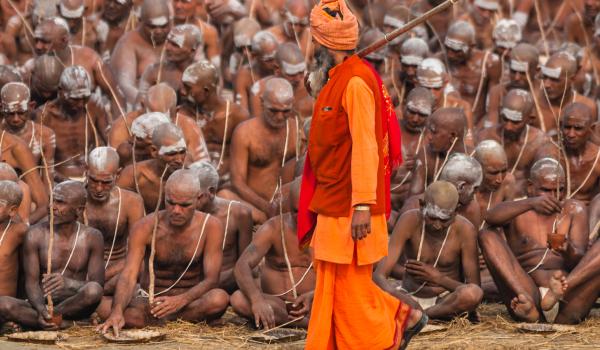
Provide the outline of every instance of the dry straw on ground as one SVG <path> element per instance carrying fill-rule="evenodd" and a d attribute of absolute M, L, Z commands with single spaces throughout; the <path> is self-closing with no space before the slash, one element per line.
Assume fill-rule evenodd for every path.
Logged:
<path fill-rule="evenodd" d="M 420 335 L 414 338 L 409 349 L 433 349 L 437 350 L 458 349 L 516 349 L 520 350 L 537 349 L 600 349 L 600 309 L 594 309 L 590 318 L 580 325 L 563 329 L 552 333 L 535 334 L 519 331 L 517 323 L 511 321 L 502 305 L 482 305 L 479 309 L 481 320 L 480 324 L 472 324 L 463 317 L 443 325 L 447 329 Z M 299 350 L 304 348 L 304 341 L 281 344 L 264 344 L 251 341 L 251 336 L 256 333 L 229 310 L 220 325 L 194 324 L 180 321 L 168 323 L 165 327 L 153 328 L 167 333 L 167 339 L 159 343 L 128 345 L 115 345 L 106 343 L 94 331 L 93 327 L 78 326 L 67 330 L 68 340 L 57 344 L 56 348 L 75 350 L 100 349 L 173 350 L 202 349 L 210 350 L 223 349 L 244 349 Z M 0 349 L 30 349 L 19 343 L 10 343 L 0 340 Z"/>

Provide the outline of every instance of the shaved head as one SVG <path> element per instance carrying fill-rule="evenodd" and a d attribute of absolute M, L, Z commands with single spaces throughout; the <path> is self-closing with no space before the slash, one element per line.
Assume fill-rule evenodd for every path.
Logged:
<path fill-rule="evenodd" d="M 586 126 L 589 127 L 595 120 L 591 110 L 588 106 L 582 103 L 578 102 L 574 102 L 569 104 L 563 109 L 561 117 L 564 123 L 568 118 L 576 118 L 580 120 L 584 120 L 586 122 Z"/>
<path fill-rule="evenodd" d="M 91 82 L 87 71 L 82 66 L 72 66 L 65 68 L 60 77 L 59 86 L 60 90 L 64 93 L 65 97 L 77 99 L 80 98 L 86 98 L 91 96 Z"/>
<path fill-rule="evenodd" d="M 44 19 L 35 27 L 34 38 L 47 44 L 40 48 L 36 43 L 35 50 L 37 55 L 45 54 L 57 49 L 59 50 L 65 48 L 68 44 L 70 32 L 69 31 L 69 26 L 63 18 L 57 17 L 49 17 Z"/>
<path fill-rule="evenodd" d="M 445 220 L 449 219 L 455 212 L 458 204 L 459 196 L 456 187 L 451 183 L 444 181 L 435 181 L 425 190 L 424 197 L 425 206 L 424 211 L 424 215 L 435 218 Z"/>
<path fill-rule="evenodd" d="M 192 85 L 201 84 L 208 87 L 209 86 L 214 88 L 218 85 L 219 79 L 219 73 L 216 67 L 208 61 L 204 60 L 199 62 L 198 62 L 191 65 L 186 68 L 182 76 L 182 82 Z"/>
<path fill-rule="evenodd" d="M 384 37 L 384 33 L 377 28 L 368 28 L 361 36 L 359 41 L 358 48 L 359 50 L 365 48 L 371 44 Z M 385 59 L 388 49 L 387 51 L 387 46 L 373 52 L 366 56 L 367 59 L 377 61 L 382 61 Z"/>
<path fill-rule="evenodd" d="M 177 103 L 177 95 L 175 91 L 169 84 L 163 82 L 153 86 L 149 88 L 145 98 L 144 105 L 148 111 L 153 112 L 159 112 L 167 114 L 176 107 Z"/>
<path fill-rule="evenodd" d="M 412 37 L 403 42 L 400 48 L 400 60 L 402 64 L 409 65 L 413 65 L 417 66 L 426 58 L 430 55 L 430 51 L 428 45 L 426 41 L 420 38 Z"/>
<path fill-rule="evenodd" d="M 36 58 L 34 61 L 33 69 L 31 75 L 31 83 L 32 87 L 51 92 L 57 92 L 61 75 L 65 67 L 56 56 L 44 54 Z"/>
<path fill-rule="evenodd" d="M 255 20 L 248 17 L 245 17 L 234 23 L 233 28 L 234 40 L 234 44 L 236 48 L 249 47 L 255 34 L 261 30 L 260 24 Z"/>
<path fill-rule="evenodd" d="M 186 144 L 184 138 L 183 132 L 179 127 L 172 123 L 165 123 L 157 126 L 154 130 L 152 136 L 152 142 L 155 147 L 159 149 L 159 154 L 165 154 L 174 152 L 178 152 L 186 149 Z"/>
<path fill-rule="evenodd" d="M 577 61 L 575 57 L 570 53 L 566 51 L 560 51 L 553 54 L 542 68 L 542 75 L 555 79 L 564 79 L 565 75 L 568 79 L 569 78 L 575 75 L 577 71 Z"/>
<path fill-rule="evenodd" d="M 83 0 L 61 0 L 59 6 L 58 5 L 60 15 L 66 19 L 78 19 L 83 17 L 85 9 L 84 2 Z"/>
<path fill-rule="evenodd" d="M 275 56 L 276 62 L 284 77 L 289 76 L 294 76 L 299 74 L 303 74 L 307 68 L 302 52 L 297 44 L 288 42 L 282 44 L 279 46 Z"/>
<path fill-rule="evenodd" d="M 444 107 L 436 110 L 430 117 L 430 121 L 436 123 L 436 125 L 447 128 L 452 132 L 460 139 L 462 139 L 466 126 L 466 117 L 462 108 Z"/>
<path fill-rule="evenodd" d="M 277 50 L 279 43 L 276 37 L 269 31 L 264 30 L 256 33 L 252 38 L 251 42 L 252 52 L 264 58 L 273 58 Z"/>
<path fill-rule="evenodd" d="M 484 140 L 479 143 L 475 149 L 474 157 L 481 165 L 485 167 L 488 162 L 492 160 L 498 160 L 502 162 L 507 163 L 507 157 L 504 149 L 501 144 L 494 140 Z"/>
<path fill-rule="evenodd" d="M 60 200 L 76 206 L 81 207 L 85 206 L 87 197 L 87 193 L 84 184 L 81 182 L 72 180 L 68 180 L 58 184 L 54 186 L 53 195 L 56 199 L 60 199 Z"/>
<path fill-rule="evenodd" d="M 21 202 L 23 197 L 23 193 L 19 185 L 13 181 L 2 180 L 0 183 L 0 202 L 8 206 L 14 206 L 18 207 Z"/>
<path fill-rule="evenodd" d="M 468 205 L 473 199 L 474 192 L 476 187 L 480 186 L 483 178 L 483 171 L 481 165 L 473 158 L 465 154 L 459 153 L 455 153 L 450 156 L 446 164 L 442 170 L 439 178 L 455 185 L 459 193 L 459 202 L 463 205 Z"/>
<path fill-rule="evenodd" d="M 27 85 L 23 83 L 19 82 L 12 82 L 5 85 L 0 91 L 1 100 L 2 106 L 2 111 L 5 113 L 22 112 L 26 112 L 28 109 L 30 98 L 30 91 Z"/>
<path fill-rule="evenodd" d="M 91 151 L 88 157 L 88 169 L 96 173 L 108 173 L 112 174 L 116 173 L 119 168 L 119 156 L 115 149 L 111 147 L 97 147 Z"/>
<path fill-rule="evenodd" d="M 443 62 L 436 58 L 427 58 L 422 60 L 418 67 L 417 72 L 417 78 L 419 85 L 428 88 L 440 88 L 444 86 L 444 78 L 447 71 L 445 66 Z"/>
<path fill-rule="evenodd" d="M 210 192 L 211 190 L 215 192 L 218 188 L 219 179 L 219 175 L 216 169 L 210 162 L 206 161 L 198 161 L 193 163 L 188 167 L 192 170 L 197 174 L 199 180 L 200 186 L 202 192 Z"/>
<path fill-rule="evenodd" d="M 159 112 L 151 112 L 142 115 L 134 120 L 132 124 L 131 130 L 134 136 L 143 139 L 151 137 L 156 127 L 162 124 L 171 123 L 170 118 L 166 114 Z"/>
<path fill-rule="evenodd" d="M 469 22 L 460 20 L 459 21 L 455 21 L 449 26 L 448 30 L 444 44 L 451 49 L 456 50 L 467 51 L 469 47 L 475 44 L 475 31 L 473 26 Z"/>
<path fill-rule="evenodd" d="M 16 69 L 11 66 L 5 65 L 0 65 L 0 88 L 4 87 L 7 83 L 12 82 L 22 82 L 23 80 L 21 75 Z"/>
<path fill-rule="evenodd" d="M 530 180 L 535 183 L 539 183 L 543 181 L 556 182 L 564 183 L 565 177 L 565 173 L 563 168 L 557 160 L 550 158 L 542 158 L 534 163 L 530 171 Z"/>
<path fill-rule="evenodd" d="M 417 86 L 410 91 L 406 99 L 406 108 L 411 112 L 429 116 L 432 112 L 434 108 L 435 104 L 435 100 L 430 90 L 423 87 Z"/>
<path fill-rule="evenodd" d="M 526 90 L 522 89 L 510 89 L 503 99 L 500 114 L 507 119 L 515 122 L 519 122 L 528 118 L 534 107 L 534 103 L 530 93 Z"/>
<path fill-rule="evenodd" d="M 169 177 L 166 183 L 165 188 L 165 193 L 168 198 L 171 195 L 184 195 L 191 198 L 191 197 L 195 198 L 199 196 L 201 189 L 197 174 L 193 171 L 188 169 L 181 169 L 173 172 Z"/>
<path fill-rule="evenodd" d="M 167 40 L 175 45 L 180 48 L 185 47 L 194 50 L 202 46 L 203 42 L 203 38 L 202 33 L 198 26 L 190 24 L 182 24 L 172 28 L 168 35 Z"/>
<path fill-rule="evenodd" d="M 293 105 L 294 99 L 294 93 L 292 85 L 286 80 L 281 78 L 272 78 L 267 81 L 263 95 L 263 101 L 267 104 L 272 104 L 276 103 L 278 104 Z"/>
<path fill-rule="evenodd" d="M 140 18 L 142 22 L 150 24 L 157 26 L 161 26 L 169 23 L 171 16 L 171 12 L 169 7 L 170 3 L 169 1 L 159 0 L 144 0 L 141 6 Z"/>

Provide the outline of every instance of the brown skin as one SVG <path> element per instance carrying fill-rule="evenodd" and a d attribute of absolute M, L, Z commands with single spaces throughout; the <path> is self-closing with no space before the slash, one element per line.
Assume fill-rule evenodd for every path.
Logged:
<path fill-rule="evenodd" d="M 204 7 L 197 1 L 175 0 L 173 1 L 174 17 L 174 23 L 177 25 L 187 23 L 196 24 L 201 30 L 203 35 L 204 51 L 209 60 L 220 55 L 221 51 L 219 43 L 219 36 L 217 30 L 214 26 L 195 16 L 195 11 L 196 7 Z"/>
<path fill-rule="evenodd" d="M 54 211 L 55 215 L 55 236 L 52 257 L 52 273 L 46 275 L 49 228 L 47 223 L 37 224 L 28 232 L 24 247 L 24 262 L 27 294 L 29 302 L 12 298 L 8 300 L 6 306 L 11 312 L 4 318 L 37 329 L 56 329 L 55 325 L 49 322 L 50 318 L 45 303 L 44 294 L 51 293 L 54 301 L 54 313 L 63 315 L 63 319 L 72 320 L 85 319 L 94 311 L 102 296 L 102 286 L 104 282 L 104 272 L 102 255 L 103 245 L 101 233 L 95 229 L 81 224 L 80 235 L 75 247 L 76 251 L 63 276 L 61 272 L 72 249 L 77 227 L 76 219 L 83 209 L 79 200 L 65 195 L 60 196 L 55 193 Z"/>
<path fill-rule="evenodd" d="M 127 250 L 127 240 L 132 226 L 144 216 L 143 200 L 137 193 L 121 189 L 121 202 L 119 202 L 119 192 L 115 185 L 116 171 L 114 173 L 88 168 L 87 177 L 87 184 L 88 198 L 85 210 L 85 217 L 89 225 L 98 229 L 103 234 L 104 248 L 104 259 L 105 263 L 110 254 L 110 260 L 105 272 L 104 295 L 113 295 L 119 273 L 125 265 L 125 257 Z M 121 211 L 118 223 L 116 222 L 120 206 Z M 118 226 L 115 233 L 115 224 Z M 114 247 L 110 253 L 114 241 Z"/>
<path fill-rule="evenodd" d="M 475 33 L 476 47 L 481 50 L 492 49 L 494 46 L 492 35 L 495 23 L 495 17 L 499 15 L 496 11 L 488 10 L 475 5 L 471 5 L 469 10 L 457 19 L 469 22 L 475 28 Z"/>
<path fill-rule="evenodd" d="M 148 66 L 159 61 L 164 42 L 153 47 L 150 35 L 146 33 L 153 31 L 158 33 L 157 35 L 166 37 L 170 29 L 169 23 L 163 27 L 155 27 L 150 24 L 141 23 L 137 30 L 128 32 L 120 38 L 115 47 L 111 56 L 111 67 L 115 72 L 119 72 L 116 79 L 128 103 L 133 104 L 137 101 L 138 95 L 137 81 L 142 75 Z"/>
<path fill-rule="evenodd" d="M 485 230 L 480 233 L 479 241 L 486 263 L 510 314 L 516 319 L 534 322 L 540 319 L 540 296 L 537 286 L 549 287 L 553 276 L 564 276 L 568 270 L 576 266 L 586 250 L 588 242 L 588 220 L 586 210 L 580 202 L 568 200 L 561 204 L 555 199 L 557 185 L 554 179 L 543 178 L 537 182 L 530 182 L 529 188 L 530 198 L 521 201 L 501 203 L 488 212 L 486 219 L 490 225 L 503 226 L 506 238 L 504 242 L 499 231 Z M 526 273 L 539 263 L 548 245 L 548 235 L 552 233 L 555 219 L 557 219 L 556 232 L 567 236 L 566 243 L 556 250 L 549 251 L 546 258 L 539 268 L 530 274 Z"/>
<path fill-rule="evenodd" d="M 0 18 L 2 26 L 5 26 L 11 17 L 16 16 L 18 11 L 20 14 L 25 15 L 28 11 L 31 5 L 31 2 L 26 0 L 10 0 L 12 1 L 4 0 L 0 0 L 0 14 L 1 14 Z"/>
<path fill-rule="evenodd" d="M 73 45 L 78 45 L 83 47 L 87 47 L 97 52 L 98 52 L 102 45 L 96 31 L 97 24 L 97 20 L 94 18 L 89 18 L 84 16 L 84 17 L 77 19 L 65 19 L 68 23 L 71 30 L 71 34 L 70 43 Z M 85 33 L 83 32 L 85 27 Z"/>
<path fill-rule="evenodd" d="M 483 219 L 479 206 L 478 201 L 473 199 L 474 200 L 470 200 L 466 205 L 459 204 L 456 210 L 458 214 L 470 221 L 474 227 L 479 228 Z M 403 206 L 399 211 L 400 216 L 401 215 L 411 210 L 419 208 L 420 203 L 424 198 L 423 194 L 419 194 L 411 197 L 406 200 Z"/>
<path fill-rule="evenodd" d="M 295 161 L 297 132 L 295 123 L 291 119 L 291 107 L 284 104 L 273 102 L 260 118 L 254 118 L 241 123 L 235 130 L 232 137 L 231 150 L 231 180 L 235 193 L 223 194 L 230 199 L 240 199 L 252 206 L 252 214 L 254 222 L 262 223 L 268 218 L 274 216 L 276 211 L 276 205 L 270 202 L 277 185 L 278 177 L 282 176 L 283 184 L 293 180 L 293 172 Z M 284 153 L 284 149 L 286 134 L 286 123 L 290 126 L 288 145 L 285 162 L 285 167 L 281 170 L 281 164 Z"/>
<path fill-rule="evenodd" d="M 494 125 L 498 124 L 501 120 L 500 111 L 504 97 L 512 87 L 523 89 L 531 93 L 524 74 L 523 73 L 510 70 L 509 77 L 511 82 L 504 83 L 500 83 L 491 87 L 488 98 L 487 114 L 485 118 L 485 121 Z M 535 109 L 532 109 L 528 119 L 532 122 L 534 122 L 536 115 Z M 525 85 L 519 84 L 511 84 L 516 80 L 521 81 L 525 78 Z M 529 78 L 533 80 L 535 75 L 532 73 Z M 532 82 L 537 86 L 536 82 L 532 81 Z M 534 73 L 535 69 L 533 69 Z"/>
<path fill-rule="evenodd" d="M 234 273 L 240 289 L 232 295 L 231 300 L 232 306 L 235 312 L 253 321 L 258 328 L 261 324 L 266 330 L 299 317 L 305 317 L 293 324 L 297 326 L 306 328 L 308 324 L 310 306 L 316 280 L 316 274 L 313 269 L 297 287 L 298 298 L 294 299 L 291 291 L 279 297 L 273 296 L 290 290 L 292 286 L 282 247 L 281 218 L 278 216 L 271 219 L 261 226 L 254 236 L 251 243 L 241 256 L 236 265 Z M 312 255 L 309 249 L 300 249 L 297 243 L 297 214 L 288 213 L 283 216 L 285 242 L 294 280 L 296 284 L 310 266 L 312 259 Z M 260 282 L 255 280 L 252 272 L 264 257 L 265 263 L 261 270 Z M 292 303 L 296 310 L 288 312 L 285 303 Z"/>
<path fill-rule="evenodd" d="M 303 118 L 312 116 L 312 106 L 314 103 L 314 99 L 309 95 L 303 82 L 304 77 L 304 73 L 300 73 L 294 76 L 286 76 L 279 70 L 277 70 L 275 75 L 269 76 L 257 82 L 258 86 L 257 93 L 250 93 L 250 111 L 252 116 L 259 116 L 263 111 L 261 100 L 262 100 L 266 84 L 267 84 L 268 80 L 274 77 L 280 77 L 289 81 L 294 88 L 294 110 Z"/>
<path fill-rule="evenodd" d="M 6 232 L 0 248 L 0 275 L 3 277 L 0 280 L 0 296 L 17 297 L 17 282 L 19 275 L 19 258 L 21 246 L 25 239 L 28 229 L 28 225 L 22 222 L 18 214 L 18 206 L 0 204 L 0 234 Z M 10 228 L 6 230 L 9 220 L 12 220 Z"/>
<path fill-rule="evenodd" d="M 84 99 L 64 99 L 59 91 L 59 97 L 38 108 L 35 113 L 36 119 L 45 126 L 55 131 L 56 137 L 56 144 L 55 163 L 61 162 L 79 154 L 79 156 L 55 168 L 55 176 L 59 181 L 69 177 L 81 177 L 85 169 L 86 123 L 88 127 L 88 152 L 97 145 L 104 145 L 106 138 L 105 133 L 110 122 L 104 110 L 94 98 Z M 97 133 L 94 135 L 94 127 Z M 86 107 L 88 112 L 86 117 Z"/>
<path fill-rule="evenodd" d="M 106 53 L 111 54 L 118 41 L 125 33 L 135 29 L 135 19 L 131 15 L 131 5 L 123 5 L 115 0 L 105 0 L 104 10 L 102 14 L 102 20 L 108 24 L 109 30 L 106 41 L 102 43 L 100 50 L 98 52 L 102 54 Z"/>
<path fill-rule="evenodd" d="M 431 318 L 444 319 L 452 318 L 465 311 L 473 311 L 481 300 L 483 293 L 479 287 L 480 281 L 477 255 L 476 230 L 468 220 L 459 215 L 453 216 L 450 220 L 442 221 L 438 219 L 424 218 L 420 210 L 410 210 L 402 215 L 393 231 L 389 246 L 388 256 L 383 258 L 377 266 L 373 278 L 376 284 L 387 292 L 414 307 L 420 309 L 419 305 L 409 296 L 399 291 L 386 280 L 403 253 L 408 260 L 406 264 L 406 271 L 403 281 L 403 289 L 414 292 L 423 282 L 429 282 L 415 295 L 419 297 L 432 297 L 449 290 L 449 295 L 442 298 L 436 305 L 423 311 Z M 432 267 L 449 226 L 451 231 L 439 261 L 437 268 Z M 422 220 L 426 220 L 425 237 L 420 261 L 416 260 L 421 237 Z"/>
<path fill-rule="evenodd" d="M 250 110 L 250 100 L 252 96 L 252 88 L 263 79 L 273 74 L 274 70 L 273 67 L 269 67 L 270 69 L 265 68 L 261 61 L 260 53 L 255 55 L 254 60 L 252 65 L 248 64 L 241 67 L 238 71 L 235 80 L 235 86 L 236 100 L 238 100 L 241 107 L 247 110 Z M 269 61 L 272 66 L 273 57 Z"/>
<path fill-rule="evenodd" d="M 145 261 L 145 252 L 150 249 L 155 216 L 159 215 L 156 236 L 156 253 L 155 257 L 156 293 L 164 290 L 173 284 L 192 258 L 206 214 L 195 211 L 196 199 L 188 193 L 173 191 L 166 194 L 167 209 L 147 216 L 135 224 L 129 239 L 126 263 L 120 275 L 110 314 L 103 325 L 98 328 L 105 332 L 112 328 L 117 336 L 122 327 L 142 327 L 157 320 L 166 320 L 183 319 L 189 321 L 199 321 L 220 317 L 228 305 L 228 297 L 225 291 L 217 289 L 222 257 L 223 228 L 219 220 L 213 217 L 209 218 L 197 254 L 190 268 L 176 286 L 164 295 L 157 296 L 154 305 L 149 305 L 146 299 L 134 298 L 135 287 L 139 276 L 142 288 L 148 289 L 149 280 L 147 267 L 140 276 L 140 265 Z M 172 221 L 177 217 L 176 223 Z"/>
<path fill-rule="evenodd" d="M 34 158 L 26 143 L 16 136 L 6 132 L 1 145 L 0 145 L 2 160 L 15 169 L 18 173 L 25 174 L 23 177 L 24 180 L 30 188 L 33 200 L 36 204 L 36 208 L 31 214 L 30 219 L 31 223 L 35 223 L 47 215 L 48 197 L 46 189 L 40 177 L 39 172 L 33 170 L 28 171 L 36 166 Z"/>
<path fill-rule="evenodd" d="M 477 135 L 478 142 L 488 139 L 496 141 L 504 145 L 504 149 L 508 160 L 508 170 L 510 172 L 523 148 L 523 153 L 519 162 L 513 174 L 516 182 L 517 197 L 525 195 L 526 185 L 529 169 L 533 164 L 537 158 L 536 154 L 544 144 L 549 141 L 543 132 L 537 128 L 530 126 L 527 144 L 524 146 L 525 138 L 525 127 L 528 121 L 524 121 L 517 123 L 501 117 L 501 124 L 483 129 Z M 501 136 L 504 128 L 504 138 Z M 509 133 L 514 136 L 508 137 Z"/>
<path fill-rule="evenodd" d="M 543 5 L 539 2 L 541 14 L 540 15 L 543 29 L 550 32 L 545 34 L 547 39 L 562 40 L 562 29 L 565 23 L 565 21 L 571 10 L 571 6 L 564 6 L 568 4 L 560 0 L 548 0 Z M 523 39 L 527 42 L 536 42 L 540 37 L 540 30 L 536 13 L 534 0 L 524 0 L 519 2 L 515 9 L 517 11 L 525 13 L 529 15 L 529 19 L 523 31 Z M 550 25 L 555 22 L 554 29 L 550 30 Z"/>
<path fill-rule="evenodd" d="M 181 91 L 181 97 L 192 96 L 201 109 L 198 114 L 193 112 L 188 108 L 181 106 L 178 112 L 179 117 L 197 121 L 201 126 L 209 153 L 213 164 L 217 164 L 221 155 L 223 143 L 223 139 L 225 135 L 225 124 L 227 108 L 227 101 L 214 90 L 205 90 L 201 86 L 205 84 L 200 83 L 195 86 L 190 86 L 186 83 L 183 83 L 184 87 Z M 222 180 L 226 181 L 229 175 L 231 144 L 234 131 L 239 124 L 249 119 L 249 115 L 247 111 L 235 103 L 230 103 L 227 125 L 226 145 L 224 151 L 223 160 L 221 166 L 217 169 Z"/>
<path fill-rule="evenodd" d="M 6 25 L 4 34 L 1 39 L 5 55 L 13 62 L 22 65 L 33 57 L 35 41 L 31 32 L 27 28 L 20 16 L 15 15 L 9 19 Z M 29 16 L 27 16 L 25 20 L 27 22 L 27 26 L 33 30 L 34 27 Z"/>
<path fill-rule="evenodd" d="M 185 163 L 186 151 L 159 156 L 157 147 L 152 145 L 151 149 L 152 159 L 136 163 L 135 173 L 133 164 L 126 167 L 119 175 L 116 186 L 136 192 L 137 190 L 135 184 L 134 175 L 137 175 L 137 180 L 142 197 L 144 202 L 145 212 L 149 213 L 154 211 L 158 202 L 161 176 L 166 166 L 169 166 L 163 179 L 163 185 L 171 174 L 176 170 L 182 168 Z M 176 140 L 169 140 L 163 145 L 168 146 L 174 144 Z M 164 203 L 161 203 L 161 207 L 164 207 Z"/>

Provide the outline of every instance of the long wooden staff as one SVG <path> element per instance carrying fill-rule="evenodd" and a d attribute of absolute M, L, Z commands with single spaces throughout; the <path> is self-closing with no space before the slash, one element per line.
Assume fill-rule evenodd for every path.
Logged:
<path fill-rule="evenodd" d="M 357 54 L 360 58 L 364 58 L 371 53 L 378 50 L 399 36 L 407 32 L 418 25 L 426 21 L 431 17 L 449 8 L 459 1 L 457 0 L 446 0 L 446 1 L 407 23 L 404 26 L 384 35 L 384 37 L 373 43 L 367 47 L 359 51 Z"/>

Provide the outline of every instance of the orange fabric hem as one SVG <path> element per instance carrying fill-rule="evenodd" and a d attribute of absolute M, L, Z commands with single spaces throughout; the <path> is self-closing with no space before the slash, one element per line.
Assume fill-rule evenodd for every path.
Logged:
<path fill-rule="evenodd" d="M 395 318 L 396 322 L 396 326 L 394 340 L 394 344 L 385 350 L 394 350 L 398 349 L 402 343 L 404 330 L 405 330 L 407 325 L 411 308 L 409 305 L 400 302 Z"/>

